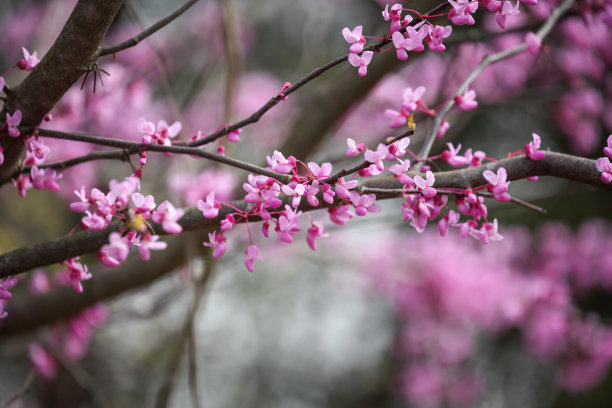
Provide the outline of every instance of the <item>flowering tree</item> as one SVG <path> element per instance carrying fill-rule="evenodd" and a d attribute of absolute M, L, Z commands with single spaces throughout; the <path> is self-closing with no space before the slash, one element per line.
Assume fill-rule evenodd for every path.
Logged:
<path fill-rule="evenodd" d="M 236 246 L 249 273 L 267 262 L 264 241 L 291 243 L 303 239 L 312 251 L 324 251 L 336 232 L 326 232 L 332 224 L 341 226 L 382 211 L 421 235 L 398 230 L 382 236 L 371 235 L 350 239 L 350 248 L 362 256 L 346 256 L 353 270 L 363 269 L 375 289 L 388 297 L 401 318 L 399 394 L 419 406 L 462 405 L 476 402 L 485 384 L 474 366 L 476 332 L 500 336 L 519 329 L 527 351 L 542 361 L 555 364 L 559 385 L 575 392 L 600 382 L 612 360 L 612 329 L 593 314 L 584 313 L 578 303 L 594 289 L 610 290 L 612 239 L 605 224 L 587 224 L 575 235 L 559 225 L 544 227 L 538 239 L 504 226 L 504 219 L 489 215 L 488 203 L 520 207 L 542 214 L 546 210 L 514 193 L 510 182 L 548 184 L 537 177 L 550 176 L 605 190 L 612 190 L 612 138 L 602 128 L 612 128 L 609 33 L 612 29 L 612 3 L 597 0 L 445 1 L 415 10 L 408 4 L 381 5 L 375 14 L 381 24 L 349 21 L 335 31 L 348 50 L 302 76 L 293 71 L 283 79 L 241 68 L 241 58 L 266 51 L 254 40 L 244 16 L 226 0 L 199 6 L 191 0 L 152 25 L 139 28 L 117 13 L 140 15 L 137 10 L 119 0 L 79 0 L 48 50 L 39 56 L 29 42 L 51 6 L 37 4 L 12 10 L 3 32 L 6 72 L 0 79 L 5 122 L 0 130 L 0 176 L 5 201 L 16 194 L 25 200 L 50 189 L 53 204 L 38 206 L 46 215 L 70 212 L 64 234 L 55 238 L 14 240 L 0 256 L 0 336 L 21 333 L 68 318 L 49 338 L 29 344 L 29 357 L 36 373 L 45 380 L 55 379 L 64 360 L 78 360 L 86 353 L 93 329 L 103 323 L 107 313 L 97 302 L 152 281 L 200 258 L 207 270 Z M 489 155 L 471 143 L 469 122 L 482 110 L 491 118 L 526 122 L 510 125 L 484 142 Z M 297 98 L 342 67 L 346 71 L 309 98 Z M 184 252 L 187 231 L 199 231 L 199 251 Z M 511 109 L 514 103 L 525 112 L 511 116 L 486 112 L 494 106 Z M 30 281 L 30 294 L 10 294 L 22 276 Z M 543 113 L 528 98 L 542 98 L 551 108 Z M 207 281 L 207 272 L 195 282 L 198 300 Z M 546 118 L 529 128 L 529 109 Z M 284 47 L 282 36 L 275 39 L 275 53 Z M 202 59 L 188 43 L 205 49 Z M 222 77 L 223 86 L 204 82 Z M 561 151 L 549 148 L 548 134 Z M 184 76 L 194 80 L 180 89 Z M 166 234 L 180 237 L 167 244 Z M 165 98 L 154 98 L 154 90 L 164 93 Z M 21 48 L 22 58 L 9 59 Z M 598 160 L 582 157 L 597 152 Z"/>

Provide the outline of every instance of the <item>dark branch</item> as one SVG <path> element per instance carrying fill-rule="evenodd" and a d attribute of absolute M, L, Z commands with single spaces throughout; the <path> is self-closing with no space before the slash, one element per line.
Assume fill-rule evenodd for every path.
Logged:
<path fill-rule="evenodd" d="M 182 6 L 166 17 L 158 21 L 148 28 L 137 35 L 127 40 L 115 45 L 102 48 L 100 51 L 99 56 L 104 56 L 116 53 L 129 48 L 133 47 L 171 22 L 181 15 L 199 0 L 189 0 Z"/>

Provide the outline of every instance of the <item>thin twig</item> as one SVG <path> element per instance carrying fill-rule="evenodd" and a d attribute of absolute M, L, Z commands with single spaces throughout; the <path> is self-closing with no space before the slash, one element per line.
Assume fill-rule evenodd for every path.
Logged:
<path fill-rule="evenodd" d="M 23 385 L 21 389 L 14 394 L 4 403 L 3 408 L 8 408 L 15 402 L 25 395 L 28 391 L 36 376 L 34 370 L 30 370 Z"/>
<path fill-rule="evenodd" d="M 156 152 L 181 154 L 197 156 L 254 173 L 268 176 L 284 182 L 289 182 L 290 176 L 280 174 L 256 165 L 235 159 L 208 152 L 200 148 L 186 146 L 182 145 L 168 146 L 151 144 L 150 145 L 122 140 L 106 138 L 96 136 L 59 131 L 47 129 L 38 129 L 39 136 L 59 139 L 76 141 L 124 149 L 128 154 L 132 154 L 144 151 L 152 151 Z"/>
<path fill-rule="evenodd" d="M 164 27 L 182 14 L 188 9 L 195 4 L 199 0 L 189 0 L 182 6 L 166 17 L 158 21 L 137 35 L 127 40 L 115 45 L 102 48 L 98 56 L 104 56 L 116 53 L 134 46 L 157 31 Z"/>
<path fill-rule="evenodd" d="M 525 51 L 527 47 L 527 43 L 523 43 L 512 48 L 493 54 L 485 56 L 481 62 L 468 76 L 455 92 L 450 96 L 448 100 L 434 118 L 425 139 L 425 141 L 418 156 L 420 158 L 424 158 L 428 156 L 433 146 L 438 129 L 447 115 L 455 104 L 454 100 L 456 96 L 462 94 L 468 87 L 482 72 L 488 66 L 500 61 L 508 58 Z M 550 17 L 535 35 L 542 40 L 546 37 L 554 25 L 571 6 L 575 0 L 565 0 L 558 8 L 554 10 Z M 417 170 L 421 168 L 424 162 L 419 162 L 415 167 Z"/>

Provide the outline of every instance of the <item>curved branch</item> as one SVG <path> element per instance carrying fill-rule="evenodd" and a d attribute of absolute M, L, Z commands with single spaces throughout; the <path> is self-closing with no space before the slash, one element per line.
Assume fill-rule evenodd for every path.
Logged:
<path fill-rule="evenodd" d="M 116 53 L 135 46 L 148 37 L 167 25 L 181 15 L 199 0 L 189 0 L 182 6 L 166 17 L 158 21 L 148 28 L 137 35 L 116 45 L 104 47 L 99 51 L 99 56 L 104 56 Z"/>
<path fill-rule="evenodd" d="M 532 176 L 553 176 L 576 181 L 585 184 L 612 191 L 612 184 L 604 184 L 601 179 L 594 160 L 553 152 L 547 152 L 545 158 L 539 161 L 533 161 L 524 156 L 508 158 L 477 167 L 436 173 L 435 187 L 469 189 L 488 184 L 481 173 L 487 169 L 495 171 L 500 167 L 506 168 L 509 180 L 523 179 Z M 120 229 L 122 225 L 118 222 L 101 231 L 84 231 L 72 235 L 33 245 L 16 249 L 0 255 L 0 279 L 39 267 L 57 263 L 70 258 L 97 251 L 101 246 L 107 243 L 109 233 Z M 223 205 L 216 219 L 205 219 L 197 208 L 189 207 L 179 222 L 185 231 L 216 228 L 226 215 L 235 211 Z M 361 185 L 370 188 L 395 189 L 403 187 L 395 178 L 390 176 L 363 180 Z M 242 211 L 246 211 L 247 205 L 244 201 L 238 200 L 230 203 Z M 308 205 L 302 205 L 299 210 L 308 211 L 326 206 L 312 207 Z M 161 235 L 165 234 L 159 225 L 154 225 L 154 233 Z M 379 194 L 379 198 L 390 198 L 388 194 Z M 250 221 L 258 221 L 259 217 L 249 217 Z"/>

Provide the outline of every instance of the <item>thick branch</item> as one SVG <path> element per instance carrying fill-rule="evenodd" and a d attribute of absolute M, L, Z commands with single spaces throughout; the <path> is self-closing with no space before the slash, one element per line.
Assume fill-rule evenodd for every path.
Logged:
<path fill-rule="evenodd" d="M 504 159 L 478 167 L 437 173 L 435 187 L 467 189 L 488 184 L 481 173 L 487 169 L 495 171 L 500 167 L 505 167 L 509 180 L 523 179 L 532 176 L 553 176 L 571 180 L 612 191 L 612 184 L 604 184 L 600 178 L 600 173 L 596 168 L 594 160 L 558 153 L 548 152 L 542 161 L 533 161 L 523 156 Z M 108 234 L 121 228 L 119 223 L 115 223 L 105 230 L 99 231 L 84 231 L 72 235 L 17 249 L 0 255 L 0 278 L 24 272 L 37 267 L 49 265 L 60 262 L 66 259 L 97 251 L 101 246 L 108 242 Z M 197 208 L 187 208 L 186 213 L 179 222 L 185 231 L 215 228 L 225 216 L 235 210 L 223 206 L 216 219 L 205 219 Z M 393 176 L 362 180 L 361 186 L 372 188 L 395 189 L 403 187 Z M 247 205 L 243 200 L 230 203 L 237 208 L 245 212 Z M 165 234 L 157 224 L 154 232 L 161 235 Z M 306 205 L 300 208 L 305 211 L 316 209 Z M 381 193 L 379 198 L 390 198 Z M 257 217 L 249 219 L 256 221 Z"/>
<path fill-rule="evenodd" d="M 11 113 L 20 109 L 23 115 L 22 124 L 33 127 L 38 125 L 46 114 L 50 111 L 65 93 L 96 60 L 102 40 L 124 0 L 80 0 L 74 9 L 56 41 L 37 67 L 15 88 L 8 94 L 5 109 L 0 115 L 4 118 L 6 110 Z M 5 162 L 0 168 L 0 180 L 4 179 L 12 173 L 25 147 L 20 138 L 3 137 L 0 132 L 0 144 L 4 150 Z"/>

